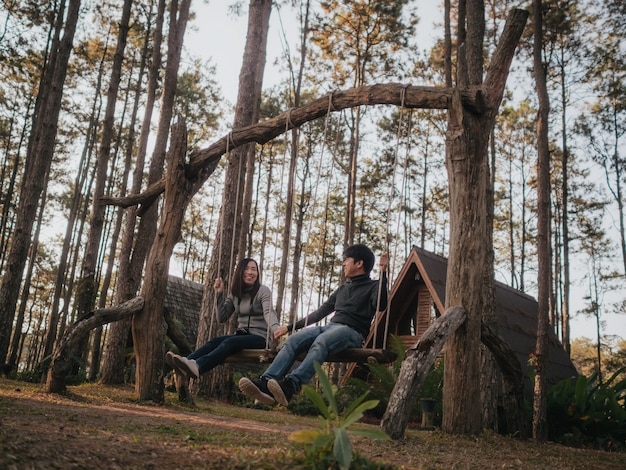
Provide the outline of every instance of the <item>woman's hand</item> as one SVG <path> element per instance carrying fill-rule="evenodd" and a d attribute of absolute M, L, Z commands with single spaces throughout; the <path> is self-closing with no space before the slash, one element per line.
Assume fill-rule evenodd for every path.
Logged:
<path fill-rule="evenodd" d="M 283 326 L 280 326 L 275 330 L 274 335 L 274 339 L 277 340 L 288 332 L 288 330 L 287 326 Z"/>
<path fill-rule="evenodd" d="M 214 289 L 216 293 L 222 293 L 224 288 L 224 284 L 222 278 L 216 278 L 214 284 Z"/>

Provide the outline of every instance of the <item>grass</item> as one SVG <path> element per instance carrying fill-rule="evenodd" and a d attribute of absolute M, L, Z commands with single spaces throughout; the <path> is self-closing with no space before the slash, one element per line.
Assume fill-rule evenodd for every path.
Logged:
<path fill-rule="evenodd" d="M 237 469 L 311 468 L 303 466 L 304 450 L 302 446 L 288 440 L 289 434 L 299 429 L 319 427 L 319 418 L 298 416 L 281 407 L 269 410 L 228 404 L 196 397 L 196 408 L 179 404 L 174 393 L 167 392 L 165 404 L 161 406 L 137 401 L 132 386 L 113 387 L 90 384 L 69 387 L 67 396 L 45 394 L 40 385 L 0 379 L 0 468 L 204 468 Z M 355 452 L 377 464 L 400 469 L 503 469 L 625 469 L 626 454 L 572 448 L 550 443 L 540 445 L 487 432 L 477 436 L 451 436 L 438 431 L 427 431 L 408 428 L 405 439 L 384 441 L 353 438 Z M 366 428 L 374 425 L 358 424 Z"/>

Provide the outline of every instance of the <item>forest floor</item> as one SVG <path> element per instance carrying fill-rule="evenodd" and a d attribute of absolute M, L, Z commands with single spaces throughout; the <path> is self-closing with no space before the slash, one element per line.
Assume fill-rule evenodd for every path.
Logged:
<path fill-rule="evenodd" d="M 238 469 L 310 468 L 294 462 L 303 462 L 304 452 L 302 445 L 288 440 L 289 435 L 298 429 L 320 428 L 319 418 L 298 416 L 281 407 L 268 410 L 229 405 L 218 401 L 206 401 L 196 398 L 196 407 L 182 406 L 174 393 L 167 392 L 165 405 L 138 403 L 132 386 L 112 387 L 93 384 L 68 387 L 68 395 L 62 396 L 45 393 L 40 385 L 0 378 L 0 469 L 64 469 L 77 468 L 100 469 L 177 469 L 181 468 Z M 408 428 L 405 439 L 383 441 L 360 438 L 351 438 L 355 452 L 375 463 L 402 469 L 625 469 L 626 454 L 567 447 L 551 443 L 538 445 L 526 440 L 518 440 L 486 432 L 477 437 L 451 436 L 440 432 Z M 364 427 L 376 425 L 358 424 Z"/>

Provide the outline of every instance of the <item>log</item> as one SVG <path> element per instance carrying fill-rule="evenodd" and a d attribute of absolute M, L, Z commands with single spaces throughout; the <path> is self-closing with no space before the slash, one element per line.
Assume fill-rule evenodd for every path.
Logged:
<path fill-rule="evenodd" d="M 66 390 L 65 380 L 72 367 L 72 359 L 75 354 L 74 350 L 76 346 L 91 330 L 109 323 L 131 317 L 135 314 L 143 309 L 144 303 L 144 299 L 139 296 L 115 307 L 94 310 L 77 321 L 66 331 L 53 354 L 51 363 L 47 373 L 47 377 L 45 387 L 45 391 L 51 393 L 64 394 Z"/>
<path fill-rule="evenodd" d="M 402 364 L 398 379 L 391 394 L 387 408 L 381 421 L 381 428 L 393 439 L 402 439 L 408 423 L 415 398 L 419 389 L 423 384 L 428 372 L 441 351 L 448 338 L 463 324 L 467 316 L 464 308 L 459 306 L 449 308 L 435 321 L 430 326 L 415 345 L 407 351 L 406 357 Z"/>

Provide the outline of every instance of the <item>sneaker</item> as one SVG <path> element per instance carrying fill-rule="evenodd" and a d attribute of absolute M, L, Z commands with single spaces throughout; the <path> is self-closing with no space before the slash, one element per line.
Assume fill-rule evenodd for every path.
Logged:
<path fill-rule="evenodd" d="M 291 378 L 285 378 L 279 381 L 274 379 L 270 379 L 267 385 L 269 390 L 272 394 L 278 403 L 284 406 L 287 406 L 292 397 L 298 392 L 297 387 L 295 383 Z"/>
<path fill-rule="evenodd" d="M 275 400 L 268 389 L 267 385 L 268 381 L 264 378 L 254 380 L 244 377 L 239 380 L 239 389 L 246 395 L 264 404 L 269 405 L 273 404 Z"/>
<path fill-rule="evenodd" d="M 181 356 L 176 354 L 171 351 L 168 351 L 165 356 L 165 361 L 174 371 L 177 375 L 181 376 L 185 376 L 186 374 L 183 369 L 179 367 L 174 359 Z"/>
<path fill-rule="evenodd" d="M 195 360 L 184 357 L 174 354 L 172 358 L 176 371 L 188 377 L 198 379 L 200 375 L 199 370 L 197 364 Z"/>
<path fill-rule="evenodd" d="M 177 369 L 176 368 L 173 358 L 175 355 L 176 354 L 171 351 L 167 351 L 166 355 L 165 356 L 165 363 L 173 369 Z"/>

